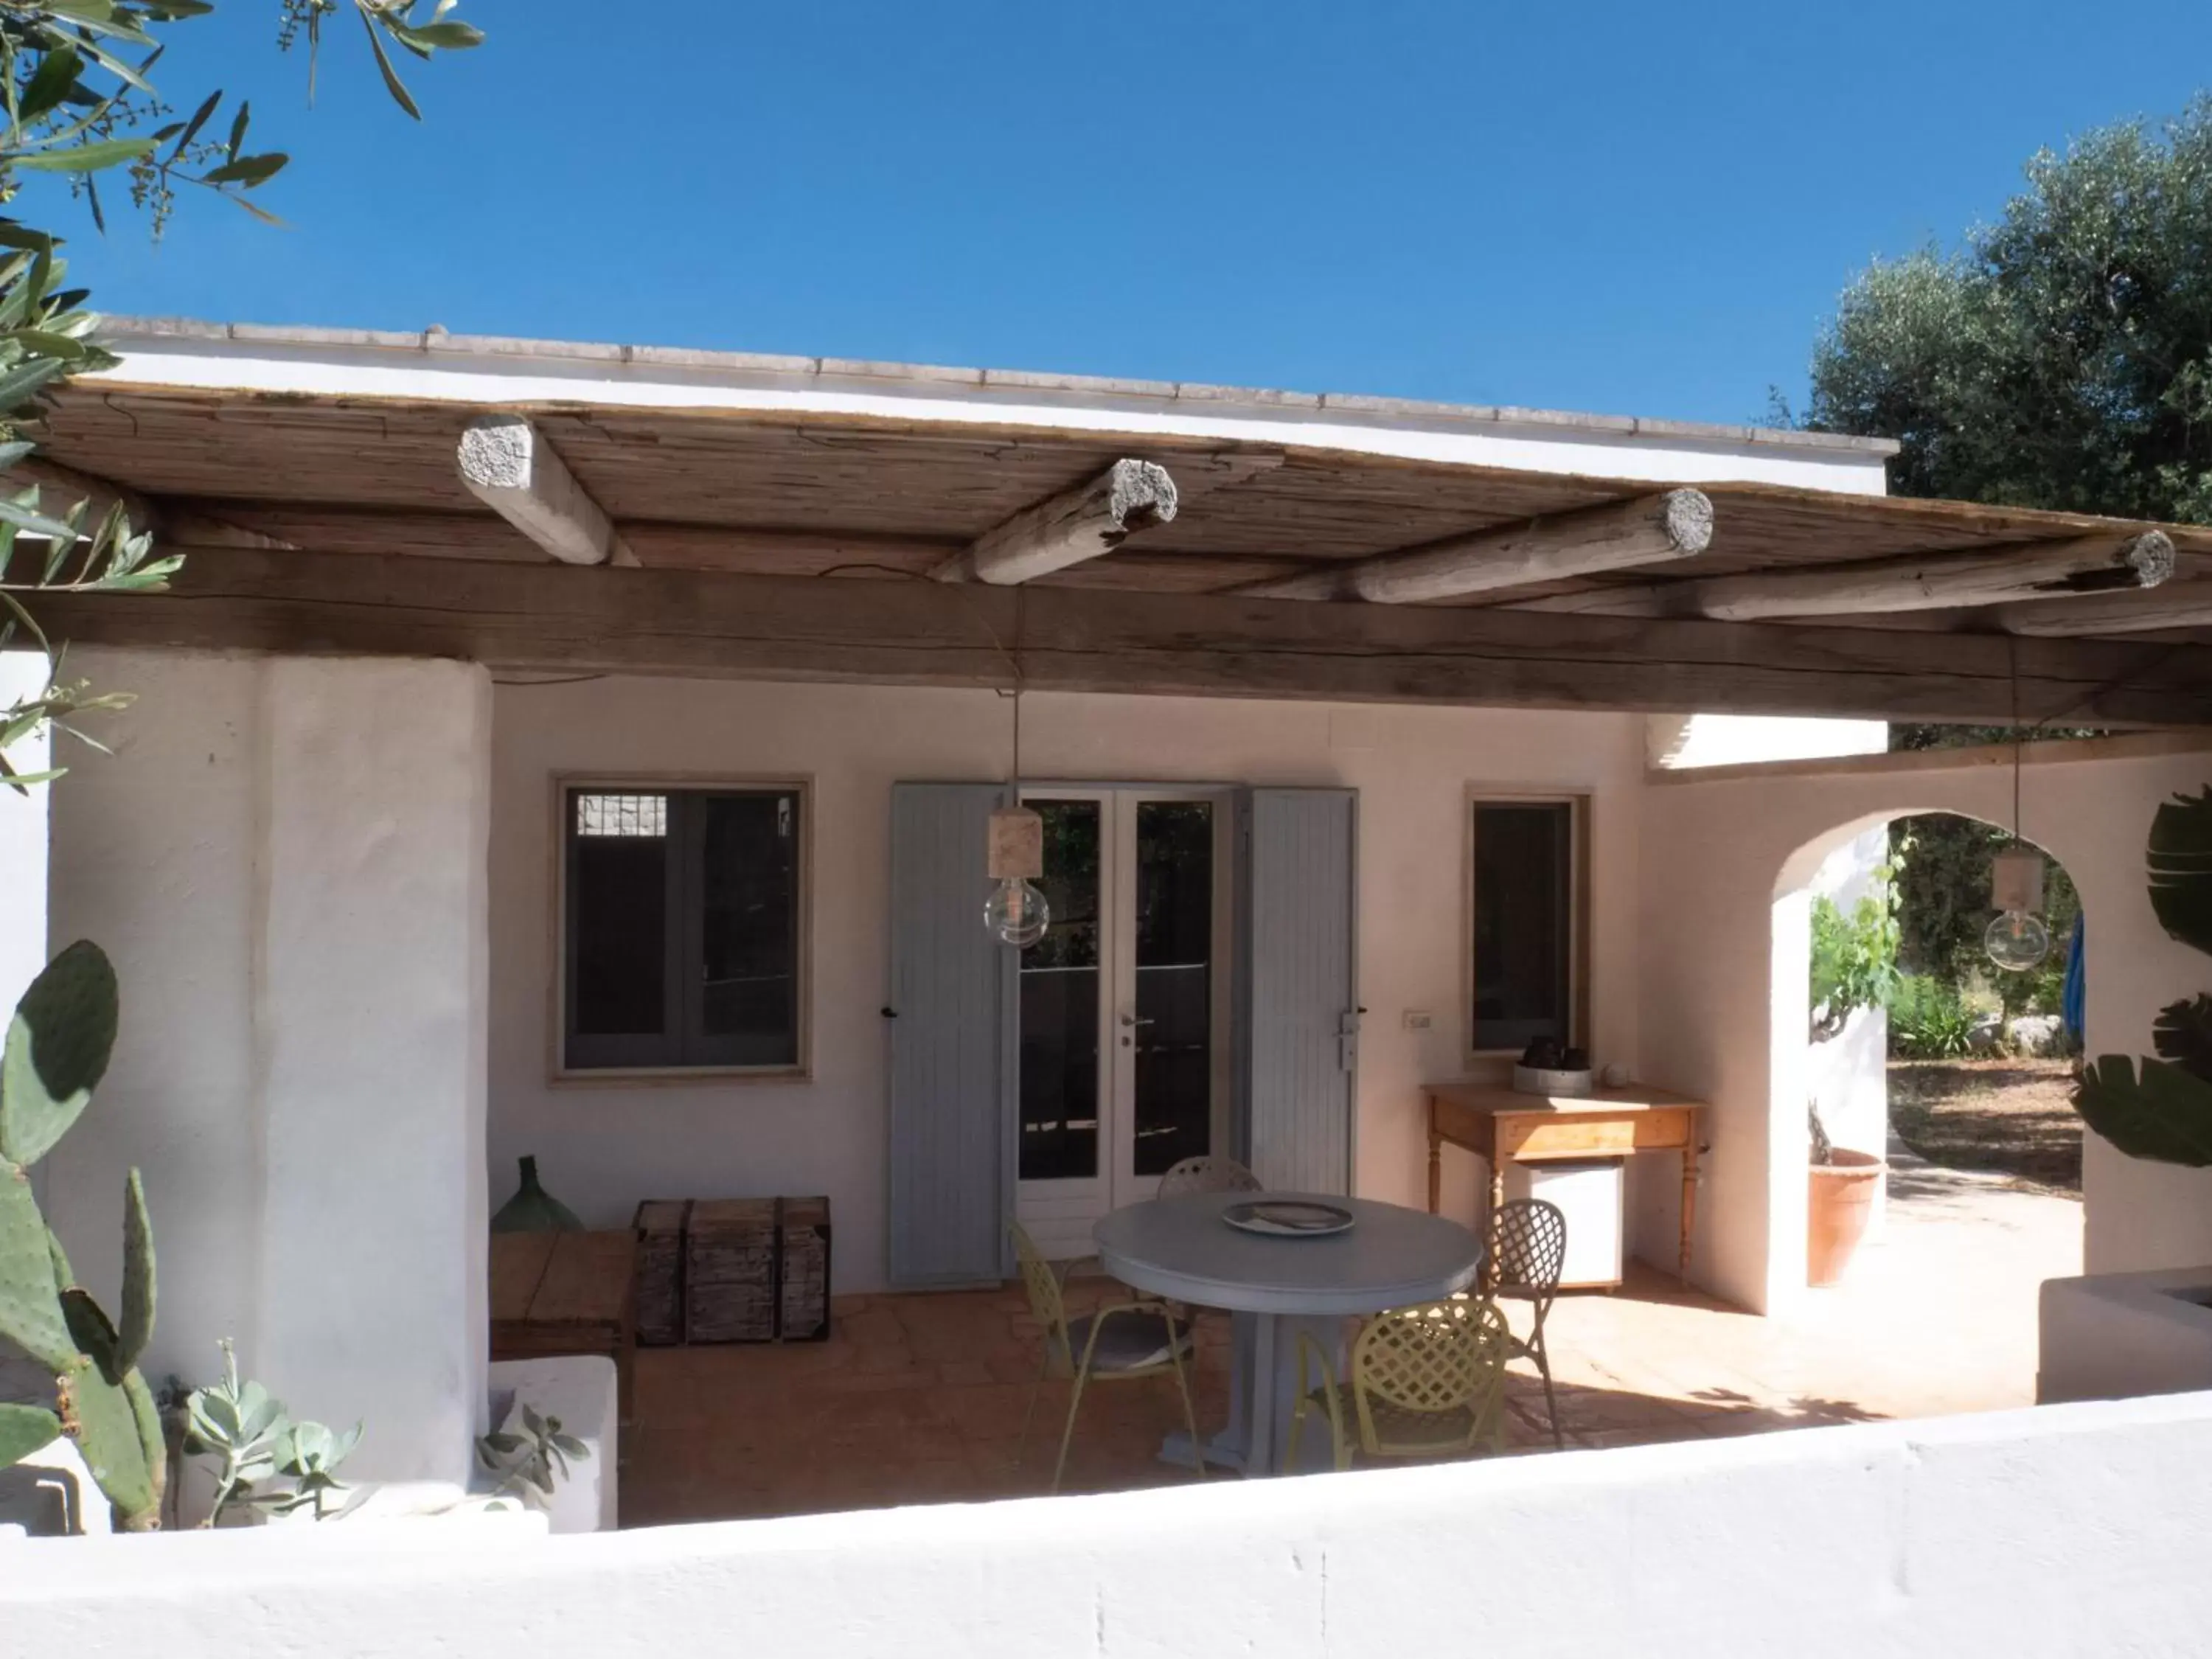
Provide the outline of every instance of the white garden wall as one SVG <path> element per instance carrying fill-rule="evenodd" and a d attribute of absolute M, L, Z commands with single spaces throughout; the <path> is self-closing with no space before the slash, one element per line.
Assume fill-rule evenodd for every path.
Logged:
<path fill-rule="evenodd" d="M 883 1285 L 887 1043 L 879 1012 L 886 987 L 889 790 L 896 781 L 1002 778 L 1009 764 L 1010 705 L 990 691 L 609 679 L 496 688 L 490 1170 L 495 1200 L 512 1190 L 517 1157 L 536 1154 L 546 1187 L 595 1226 L 624 1224 L 641 1198 L 826 1192 L 834 1202 L 837 1288 L 866 1291 Z M 1360 1042 L 1357 1184 L 1362 1194 L 1419 1206 L 1426 1200 L 1423 1084 L 1465 1071 L 1465 816 L 1470 787 L 1582 793 L 1591 798 L 1592 1010 L 1598 1058 L 1635 1057 L 1636 821 L 1645 741 L 1641 716 L 1038 694 L 1024 700 L 1024 775 L 1032 781 L 1343 785 L 1359 789 Z M 554 931 L 553 778 L 564 772 L 813 779 L 813 1078 L 803 1083 L 709 1081 L 641 1086 L 549 1082 Z M 1448 1152 L 1445 1212 L 1471 1220 L 1476 1212 L 1477 1163 Z M 1430 1014 L 1427 1030 L 1407 1030 L 1407 1012 Z"/>
<path fill-rule="evenodd" d="M 158 1652 L 181 1659 L 345 1659 L 465 1652 L 475 1659 L 591 1659 L 643 1651 L 810 1656 L 810 1659 L 1130 1659 L 1251 1653 L 1285 1659 L 1388 1659 L 1471 1652 L 1707 1659 L 1717 1653 L 1832 1659 L 2201 1653 L 2212 1605 L 2201 1561 L 2212 1526 L 2212 1396 L 2197 1395 L 1267 1482 L 1219 1481 L 1127 1494 L 547 1538 L 506 1526 L 423 1523 L 0 1544 L 0 1624 L 11 1652 Z"/>
<path fill-rule="evenodd" d="M 111 1291 L 119 1275 L 123 1173 L 132 1164 L 145 1169 L 161 1267 L 161 1315 L 147 1369 L 204 1381 L 217 1369 L 216 1338 L 235 1337 L 243 1363 L 302 1415 L 369 1429 L 349 1470 L 363 1478 L 465 1480 L 484 1389 L 486 872 L 490 698 L 483 671 L 454 663 L 234 658 L 87 650 L 71 661 L 103 687 L 136 690 L 138 704 L 102 726 L 116 754 L 86 756 L 53 792 L 50 921 L 55 943 L 89 936 L 109 951 L 121 979 L 124 1021 L 113 1064 L 93 1107 L 46 1163 L 48 1212 L 87 1282 Z"/>

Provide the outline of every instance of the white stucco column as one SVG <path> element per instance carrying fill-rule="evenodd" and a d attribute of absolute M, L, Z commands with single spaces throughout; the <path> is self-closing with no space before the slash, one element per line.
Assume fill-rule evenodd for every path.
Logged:
<path fill-rule="evenodd" d="M 9 1009 L 46 961 L 49 812 L 50 791 L 44 786 L 31 786 L 21 793 L 0 786 L 0 1009 Z M 0 709 L 40 693 L 46 678 L 46 659 L 40 652 L 17 649 L 0 653 Z M 50 734 L 41 729 L 6 751 L 6 760 L 17 775 L 45 772 L 50 761 Z M 43 1195 L 46 1177 L 34 1167 L 32 1177 L 34 1193 Z"/>
<path fill-rule="evenodd" d="M 489 791 L 490 684 L 481 669 L 446 662 L 276 660 L 267 669 L 264 912 L 258 1004 L 267 1183 L 262 1224 L 260 1369 L 300 1411 L 368 1429 L 351 1469 L 360 1477 L 465 1479 L 485 1394 L 486 862 Z"/>
<path fill-rule="evenodd" d="M 427 661 L 288 659 L 138 651 L 82 653 L 72 667 L 138 700 L 101 727 L 112 757 L 85 750 L 52 794 L 52 939 L 93 938 L 117 963 L 123 1017 L 113 1063 L 91 1107 L 46 1162 L 48 1212 L 85 1282 L 110 1298 L 119 1278 L 122 1180 L 132 1164 L 144 1170 L 160 1264 L 160 1311 L 147 1370 L 201 1383 L 216 1372 L 218 1338 L 235 1339 L 242 1366 L 303 1416 L 367 1430 L 349 1472 L 362 1479 L 466 1479 L 476 1419 L 484 1401 L 486 873 L 490 712 L 489 678 L 465 665 Z"/>
<path fill-rule="evenodd" d="M 46 902 L 50 792 L 35 785 L 22 793 L 0 786 L 0 994 L 9 1007 L 46 960 Z M 34 650 L 0 652 L 0 709 L 39 694 L 46 678 L 45 658 Z M 8 762 L 17 774 L 33 774 L 47 769 L 51 737 L 42 729 L 5 752 Z"/>

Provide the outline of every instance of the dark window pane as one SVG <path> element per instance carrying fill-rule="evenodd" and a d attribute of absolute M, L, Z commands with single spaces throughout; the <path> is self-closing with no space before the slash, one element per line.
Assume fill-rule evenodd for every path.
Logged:
<path fill-rule="evenodd" d="M 663 1033 L 665 1021 L 666 894 L 669 850 L 665 797 L 580 794 L 575 797 L 569 902 L 574 981 L 569 1000 L 574 1031 L 583 1036 L 641 1036 Z"/>
<path fill-rule="evenodd" d="M 802 798 L 792 790 L 623 793 L 586 789 L 570 794 L 566 825 L 568 878 L 566 1063 L 577 1069 L 794 1066 L 799 1061 Z"/>
<path fill-rule="evenodd" d="M 1210 1151 L 1212 1087 L 1212 962 L 1213 935 L 1213 823 L 1212 805 L 1203 802 L 1145 801 L 1137 805 L 1136 981 L 1134 1169 L 1138 1176 L 1158 1176 L 1183 1158 Z"/>
<path fill-rule="evenodd" d="M 1570 804 L 1477 805 L 1474 825 L 1473 1046 L 1476 1050 L 1521 1049 L 1538 1036 L 1571 1041 L 1571 1005 L 1573 810 Z"/>
<path fill-rule="evenodd" d="M 1089 1178 L 1098 1172 L 1098 1137 L 1101 808 L 1096 801 L 1030 801 L 1044 821 L 1045 871 L 1041 883 L 1049 906 L 1050 927 L 1043 940 L 1020 956 L 1020 1179 L 1031 1180 Z"/>
<path fill-rule="evenodd" d="M 797 1063 L 799 803 L 795 793 L 697 794 L 687 803 L 699 817 L 700 1030 L 705 1041 L 694 1062 L 769 1066 Z"/>

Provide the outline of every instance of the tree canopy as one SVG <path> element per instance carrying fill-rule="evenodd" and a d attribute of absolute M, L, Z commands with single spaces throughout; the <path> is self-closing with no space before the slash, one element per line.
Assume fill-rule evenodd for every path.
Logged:
<path fill-rule="evenodd" d="M 1900 440 L 1890 480 L 1895 493 L 2188 522 L 2212 522 L 2212 98 L 2200 96 L 2179 117 L 2154 128 L 2137 121 L 2103 129 L 2028 161 L 2026 189 L 1954 252 L 1932 249 L 1870 266 L 1847 288 L 1814 351 L 1807 427 Z"/>
<path fill-rule="evenodd" d="M 106 228 L 100 180 L 120 175 L 131 205 L 147 213 L 158 236 L 183 185 L 222 196 L 263 219 L 273 218 L 250 198 L 288 164 L 287 154 L 248 149 L 252 111 L 216 88 L 197 100 L 188 113 L 167 103 L 151 78 L 168 29 L 213 12 L 212 0 L 0 0 L 0 471 L 21 466 L 33 453 L 43 394 L 68 375 L 111 367 L 117 360 L 99 346 L 88 290 L 69 285 L 62 238 L 23 215 L 27 188 L 66 183 L 97 228 Z M 129 701 L 61 678 L 59 653 L 50 646 L 21 596 L 54 591 L 141 592 L 161 587 L 181 561 L 156 554 L 151 526 L 131 526 L 119 505 L 93 523 L 87 503 L 44 501 L 38 484 L 0 492 L 0 646 L 25 635 L 46 652 L 50 670 L 43 690 L 0 708 L 0 780 L 19 789 L 60 774 L 25 774 L 9 765 L 3 750 L 46 726 L 76 732 L 67 717 Z M 278 47 L 307 46 L 311 87 L 325 21 L 349 10 L 358 19 L 385 89 L 410 117 L 421 112 L 395 65 L 394 52 L 420 59 L 480 44 L 482 32 L 453 15 L 459 0 L 276 0 Z M 49 220 L 58 203 L 46 201 L 37 217 Z"/>

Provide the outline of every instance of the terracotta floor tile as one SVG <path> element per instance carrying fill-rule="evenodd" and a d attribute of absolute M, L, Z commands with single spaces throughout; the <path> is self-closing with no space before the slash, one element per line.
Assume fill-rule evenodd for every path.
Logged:
<path fill-rule="evenodd" d="M 1620 1293 L 1562 1296 L 1546 1326 L 1563 1426 L 1570 1448 L 1597 1448 L 2018 1405 L 2033 1400 L 2036 1284 L 2079 1269 L 2079 1204 L 1936 1172 L 1891 1206 L 1885 1237 L 1863 1251 L 1851 1279 L 1788 1324 L 1758 1319 L 1640 1267 Z M 1042 1351 L 1041 1334 L 1018 1285 L 991 1291 L 835 1297 L 829 1342 L 640 1350 L 635 1374 L 640 1418 L 623 1481 L 623 1521 L 629 1525 L 1038 1494 L 1048 1489 L 1070 1391 L 1064 1380 L 1045 1383 L 1026 1448 L 1017 1446 Z M 1182 1421 L 1173 1384 L 1163 1376 L 1087 1389 L 1071 1450 L 1066 1491 L 1109 1491 L 1189 1482 L 1190 1472 L 1159 1462 L 1160 1438 Z M 1192 1386 L 1201 1432 L 1212 1432 L 1228 1415 L 1230 1321 L 1202 1311 Z M 1508 1455 L 1547 1455 L 1552 1443 L 1541 1382 L 1530 1365 L 1516 1363 L 1506 1381 Z M 1066 1288 L 1071 1314 L 1129 1296 L 1110 1279 L 1079 1274 Z M 1528 1310 L 1515 1304 L 1508 1316 L 1525 1334 Z"/>

